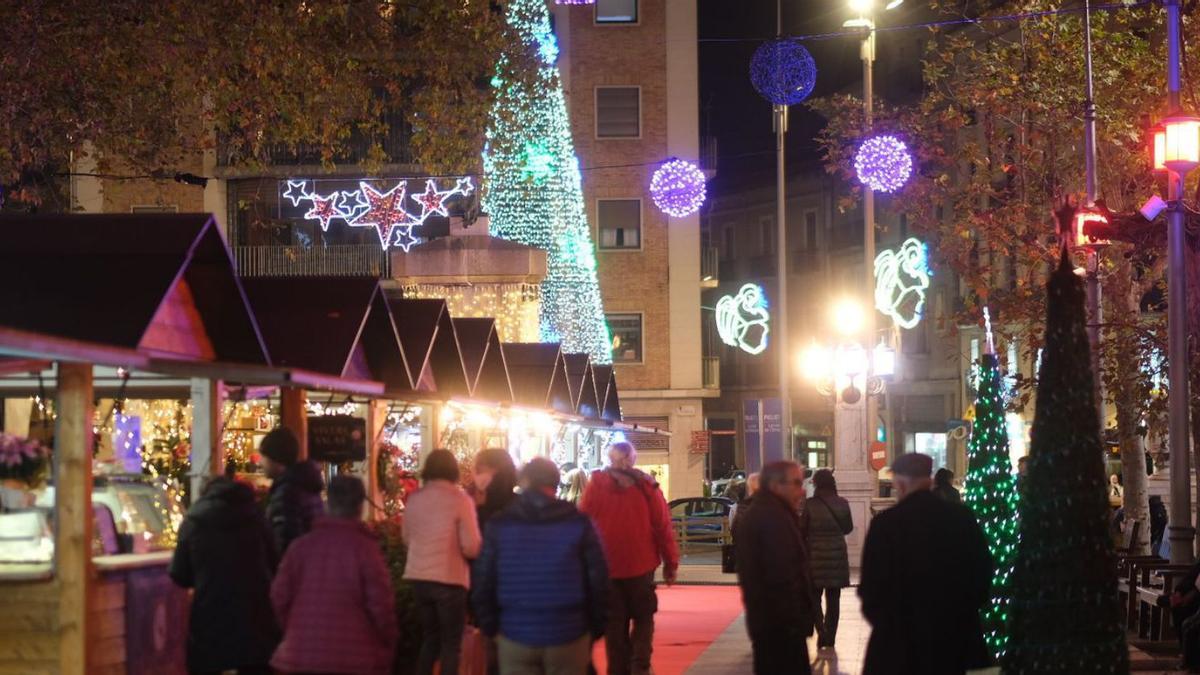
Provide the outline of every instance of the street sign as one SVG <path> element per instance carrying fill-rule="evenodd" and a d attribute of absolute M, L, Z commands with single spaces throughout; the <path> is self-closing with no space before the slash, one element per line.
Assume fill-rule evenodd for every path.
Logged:
<path fill-rule="evenodd" d="M 878 472 L 887 466 L 887 447 L 885 443 L 876 441 L 871 443 L 869 450 L 869 459 L 871 468 Z"/>

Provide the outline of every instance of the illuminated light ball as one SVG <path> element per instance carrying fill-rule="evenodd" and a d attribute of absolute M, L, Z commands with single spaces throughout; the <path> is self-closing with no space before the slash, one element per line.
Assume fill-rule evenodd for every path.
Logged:
<path fill-rule="evenodd" d="M 807 49 L 794 40 L 779 38 L 764 43 L 755 51 L 750 64 L 751 82 L 758 93 L 771 103 L 778 105 L 792 105 L 804 101 L 811 93 L 815 84 L 817 73 L 815 61 Z"/>
<path fill-rule="evenodd" d="M 698 211 L 706 197 L 705 175 L 693 162 L 679 159 L 667 160 L 653 175 L 650 184 L 650 193 L 653 200 L 660 210 L 671 216 L 684 217 Z"/>
<path fill-rule="evenodd" d="M 854 165 L 859 181 L 873 190 L 888 193 L 896 191 L 908 181 L 912 172 L 912 158 L 905 143 L 892 135 L 881 135 L 869 138 L 862 143 L 854 159 Z"/>

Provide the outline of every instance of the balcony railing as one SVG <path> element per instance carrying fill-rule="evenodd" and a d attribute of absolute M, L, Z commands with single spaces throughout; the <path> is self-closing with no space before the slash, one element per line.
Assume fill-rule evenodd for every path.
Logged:
<path fill-rule="evenodd" d="M 701 248 L 701 286 L 705 288 L 716 288 L 719 284 L 719 250 L 715 247 L 710 246 Z"/>
<path fill-rule="evenodd" d="M 703 388 L 708 389 L 720 389 L 720 357 L 702 357 L 702 376 Z"/>
<path fill-rule="evenodd" d="M 239 275 L 247 277 L 361 276 L 383 278 L 390 274 L 390 257 L 388 252 L 373 244 L 358 245 L 339 245 L 310 247 L 290 246 L 246 246 L 233 249 Z"/>

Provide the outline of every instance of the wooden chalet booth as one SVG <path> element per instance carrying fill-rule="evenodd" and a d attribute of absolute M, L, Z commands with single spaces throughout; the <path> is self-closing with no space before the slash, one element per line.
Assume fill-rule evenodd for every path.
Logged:
<path fill-rule="evenodd" d="M 197 485 L 221 468 L 220 382 L 298 390 L 320 388 L 377 397 L 385 390 L 382 382 L 337 377 L 294 368 L 274 368 L 220 233 L 209 215 L 151 215 L 2 217 L 0 227 L 0 391 L 6 398 L 21 390 L 20 379 L 33 383 L 43 402 L 53 401 L 54 425 L 43 441 L 52 448 L 46 502 L 30 491 L 15 507 L 6 501 L 0 519 L 42 525 L 16 533 L 38 543 L 36 552 L 0 564 L 0 595 L 5 601 L 0 617 L 0 673 L 183 673 L 187 596 L 165 576 L 171 552 L 113 553 L 108 544 L 116 539 L 115 522 L 96 492 L 99 477 L 93 475 L 98 377 L 108 389 L 152 390 L 192 398 L 191 481 Z M 12 543 L 0 523 L 0 546 Z"/>

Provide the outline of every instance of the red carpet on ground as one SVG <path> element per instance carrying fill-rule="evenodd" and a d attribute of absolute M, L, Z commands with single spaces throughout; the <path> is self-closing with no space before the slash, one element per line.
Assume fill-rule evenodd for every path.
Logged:
<path fill-rule="evenodd" d="M 659 609 L 656 618 L 652 666 L 656 675 L 679 675 L 686 671 L 708 647 L 742 612 L 740 592 L 736 586 L 678 586 L 658 586 Z M 606 672 L 606 660 L 602 641 L 596 644 L 594 662 L 598 672 L 602 674 Z"/>

